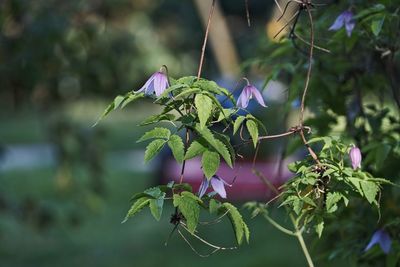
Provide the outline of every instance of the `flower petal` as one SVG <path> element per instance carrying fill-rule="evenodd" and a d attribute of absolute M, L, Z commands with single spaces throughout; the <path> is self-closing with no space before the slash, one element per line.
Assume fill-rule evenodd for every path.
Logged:
<path fill-rule="evenodd" d="M 342 12 L 336 19 L 334 23 L 330 26 L 329 30 L 335 30 L 333 31 L 339 30 L 342 26 L 343 28 L 344 22 L 344 15 Z"/>
<path fill-rule="evenodd" d="M 155 74 L 153 74 L 139 90 L 135 92 L 140 92 L 144 91 L 145 94 L 151 94 L 153 89 L 153 85 L 152 87 L 151 85 L 155 77 Z"/>
<path fill-rule="evenodd" d="M 210 183 L 209 180 L 204 177 L 198 191 L 198 195 L 201 199 L 206 192 L 208 188 Z"/>
<path fill-rule="evenodd" d="M 242 108 L 246 108 L 248 105 L 251 94 L 250 89 L 249 91 L 248 86 L 244 87 L 239 97 L 237 102 L 237 106 Z"/>
<path fill-rule="evenodd" d="M 252 86 L 251 87 L 251 92 L 253 96 L 254 96 L 256 100 L 261 106 L 266 107 L 266 106 L 263 99 L 262 95 L 258 90 L 256 87 Z"/>
<path fill-rule="evenodd" d="M 167 78 L 164 73 L 160 72 L 156 72 L 158 73 L 155 73 L 154 86 L 154 88 L 156 96 L 160 96 L 163 93 L 167 86 L 168 82 Z"/>
<path fill-rule="evenodd" d="M 390 237 L 387 232 L 386 232 L 383 230 L 378 230 L 382 233 L 380 233 L 380 237 L 379 244 L 384 253 L 387 254 L 390 252 L 391 246 L 391 242 L 392 242 Z"/>
<path fill-rule="evenodd" d="M 214 191 L 219 194 L 222 198 L 226 198 L 226 192 L 224 183 L 222 179 L 215 175 L 211 178 L 211 185 Z"/>
<path fill-rule="evenodd" d="M 379 243 L 380 235 L 379 230 L 375 232 L 372 237 L 370 241 L 364 250 L 365 251 L 367 251 L 372 248 L 375 244 Z"/>
<path fill-rule="evenodd" d="M 348 22 L 345 22 L 345 26 L 348 37 L 350 37 L 355 26 L 355 22 L 352 20 Z"/>

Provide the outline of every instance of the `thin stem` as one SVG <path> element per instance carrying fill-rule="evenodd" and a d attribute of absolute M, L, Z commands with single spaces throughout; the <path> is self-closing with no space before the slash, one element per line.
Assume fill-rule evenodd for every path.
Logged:
<path fill-rule="evenodd" d="M 266 214 L 263 215 L 266 220 L 277 229 L 282 232 L 289 235 L 298 237 L 298 233 L 296 232 L 294 232 L 282 226 Z"/>
<path fill-rule="evenodd" d="M 309 267 L 314 267 L 314 265 L 311 257 L 305 242 L 301 230 L 299 230 L 296 222 L 292 214 L 290 214 L 290 217 L 294 226 L 296 230 L 296 237 L 298 240 L 308 263 Z"/>
<path fill-rule="evenodd" d="M 309 6 L 307 5 L 306 7 L 307 13 L 309 17 L 310 27 L 310 39 L 309 62 L 308 67 L 305 84 L 302 96 L 300 113 L 299 118 L 299 124 L 301 128 L 300 129 L 299 133 L 304 144 L 307 148 L 311 156 L 317 163 L 317 164 L 321 164 L 316 154 L 313 150 L 309 145 L 305 137 L 303 125 L 304 121 L 305 103 L 305 101 L 308 90 L 311 77 L 314 46 L 314 28 L 312 15 Z"/>
<path fill-rule="evenodd" d="M 178 183 L 182 183 L 183 181 L 185 168 L 186 162 L 186 161 L 184 158 L 182 165 L 180 177 L 180 182 Z M 186 151 L 188 147 L 189 139 L 190 139 L 189 132 L 188 128 L 186 128 L 186 132 L 185 147 L 185 154 L 186 152 Z"/>
<path fill-rule="evenodd" d="M 201 52 L 201 54 L 198 71 L 197 78 L 198 79 L 200 79 L 203 65 L 205 52 L 210 28 L 211 22 L 212 17 L 215 6 L 215 4 L 216 0 L 212 0 L 212 4 L 210 10 L 207 24 L 205 33 L 204 40 Z"/>
<path fill-rule="evenodd" d="M 288 131 L 284 133 L 273 135 L 261 136 L 257 139 L 260 141 L 261 140 L 272 139 L 279 138 L 291 135 L 297 132 L 295 130 L 291 130 L 289 131 Z"/>

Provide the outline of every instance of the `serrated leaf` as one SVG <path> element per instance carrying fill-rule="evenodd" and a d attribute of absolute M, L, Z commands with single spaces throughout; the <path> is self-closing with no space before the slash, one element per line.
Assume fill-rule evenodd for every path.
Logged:
<path fill-rule="evenodd" d="M 145 96 L 144 93 L 133 93 L 131 92 L 126 95 L 125 96 L 122 102 L 118 105 L 116 105 L 116 107 L 120 106 L 120 109 L 122 109 L 127 105 L 132 102 L 144 97 Z"/>
<path fill-rule="evenodd" d="M 234 136 L 242 124 L 245 119 L 245 117 L 243 116 L 238 116 L 235 121 L 234 123 L 233 134 Z"/>
<path fill-rule="evenodd" d="M 328 192 L 328 194 L 326 196 L 326 210 L 328 213 L 332 213 L 336 211 L 338 207 L 337 204 L 342 198 L 342 194 L 341 194 L 338 192 Z"/>
<path fill-rule="evenodd" d="M 153 139 L 169 139 L 171 134 L 170 130 L 166 128 L 160 127 L 155 127 L 155 128 L 145 133 L 137 142 L 138 143 L 146 140 Z"/>
<path fill-rule="evenodd" d="M 200 142 L 198 140 L 194 140 L 190 145 L 186 152 L 185 157 L 186 160 L 193 158 L 203 153 L 206 149 L 206 147 Z"/>
<path fill-rule="evenodd" d="M 165 140 L 159 139 L 155 139 L 157 140 L 152 141 L 146 148 L 144 159 L 145 163 L 149 162 L 152 159 L 159 153 L 167 141 Z"/>
<path fill-rule="evenodd" d="M 375 200 L 376 196 L 379 191 L 379 186 L 374 183 L 375 182 L 365 181 L 360 181 L 360 184 L 366 199 L 367 199 L 370 204 L 372 204 Z"/>
<path fill-rule="evenodd" d="M 143 192 L 137 193 L 131 197 L 130 202 L 134 201 L 137 199 L 144 197 L 152 198 L 155 199 L 160 197 L 163 195 L 163 191 L 160 188 L 160 186 L 156 187 L 154 187 L 144 190 Z"/>
<path fill-rule="evenodd" d="M 182 98 L 188 95 L 200 93 L 201 91 L 200 89 L 196 88 L 188 88 L 182 91 L 182 92 L 175 96 L 175 99 L 180 98 Z"/>
<path fill-rule="evenodd" d="M 216 132 L 214 132 L 214 134 L 215 138 L 222 142 L 227 148 L 231 157 L 232 162 L 233 166 L 235 162 L 235 157 L 236 153 L 231 143 L 229 136 Z"/>
<path fill-rule="evenodd" d="M 156 114 L 158 115 L 154 115 L 150 116 L 143 121 L 138 125 L 143 126 L 159 122 L 164 121 L 172 121 L 175 119 L 175 115 L 171 114 Z"/>
<path fill-rule="evenodd" d="M 220 164 L 220 157 L 218 153 L 213 151 L 207 150 L 203 152 L 202 159 L 202 165 L 203 171 L 208 180 L 209 179 L 216 173 Z"/>
<path fill-rule="evenodd" d="M 127 214 L 125 218 L 121 223 L 124 223 L 130 218 L 140 211 L 147 205 L 150 203 L 150 199 L 147 197 L 143 197 L 138 199 L 132 204 L 132 205 Z"/>
<path fill-rule="evenodd" d="M 197 94 L 195 98 L 195 106 L 198 112 L 199 119 L 200 123 L 200 127 L 203 128 L 205 127 L 210 116 L 212 111 L 213 106 L 213 102 L 212 101 L 208 96 L 201 94 Z"/>
<path fill-rule="evenodd" d="M 232 168 L 233 167 L 232 162 L 232 160 L 229 152 L 226 146 L 222 142 L 215 138 L 211 131 L 207 128 L 202 129 L 199 124 L 196 124 L 195 128 L 196 132 L 222 156 L 227 164 Z"/>
<path fill-rule="evenodd" d="M 105 117 L 112 111 L 117 109 L 121 104 L 122 103 L 128 99 L 130 98 L 133 99 L 128 102 L 138 99 L 144 96 L 144 94 L 142 93 L 135 94 L 129 93 L 127 95 L 123 96 L 119 95 L 115 97 L 113 101 L 109 104 L 102 114 L 98 119 L 93 126 L 94 127 L 95 126 Z"/>
<path fill-rule="evenodd" d="M 171 150 L 173 155 L 177 162 L 182 163 L 184 158 L 184 144 L 180 136 L 174 134 L 173 136 L 172 134 L 168 142 L 168 146 L 169 146 Z"/>
<path fill-rule="evenodd" d="M 243 220 L 242 216 L 241 215 L 235 206 L 227 202 L 226 202 L 221 205 L 226 208 L 228 212 L 228 216 L 232 224 L 235 234 L 237 242 L 240 246 L 243 240 L 244 235 L 248 243 L 249 239 L 249 232 L 247 226 Z"/>
<path fill-rule="evenodd" d="M 255 121 L 251 120 L 247 120 L 246 123 L 246 127 L 252 139 L 254 147 L 256 147 L 258 143 L 258 136 L 259 136 L 257 124 Z"/>
<path fill-rule="evenodd" d="M 182 192 L 181 195 L 175 194 L 173 196 L 173 205 L 179 209 L 182 213 L 185 218 L 187 225 L 187 227 L 190 233 L 194 233 L 198 223 L 200 211 L 200 208 L 198 199 L 196 196 L 189 192 Z"/>
<path fill-rule="evenodd" d="M 164 201 L 165 195 L 165 193 L 162 193 L 164 194 L 160 197 L 156 199 L 151 199 L 149 203 L 149 205 L 151 213 L 156 220 L 159 221 L 161 217 L 163 208 Z"/>

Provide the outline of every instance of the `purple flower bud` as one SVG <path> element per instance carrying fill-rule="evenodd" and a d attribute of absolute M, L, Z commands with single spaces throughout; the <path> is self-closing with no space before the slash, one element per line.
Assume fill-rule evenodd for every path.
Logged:
<path fill-rule="evenodd" d="M 248 106 L 249 100 L 253 98 L 253 96 L 254 96 L 256 100 L 261 106 L 266 107 L 263 98 L 261 94 L 256 87 L 249 83 L 243 88 L 242 92 L 239 97 L 237 102 L 237 106 L 241 108 L 245 108 Z"/>
<path fill-rule="evenodd" d="M 336 31 L 345 26 L 345 27 L 348 37 L 350 37 L 355 26 L 355 21 L 353 17 L 354 17 L 352 12 L 348 10 L 342 12 L 336 19 L 334 23 L 330 26 L 329 30 L 333 30 Z"/>
<path fill-rule="evenodd" d="M 165 89 L 169 87 L 168 78 L 163 72 L 160 71 L 155 73 L 149 78 L 141 89 L 135 92 L 140 92 L 144 91 L 145 94 L 148 95 L 155 93 L 157 97 L 161 95 L 165 90 Z"/>
<path fill-rule="evenodd" d="M 350 149 L 349 154 L 349 155 L 353 169 L 361 168 L 361 163 L 362 157 L 360 149 L 357 147 L 354 146 Z"/>
<path fill-rule="evenodd" d="M 370 241 L 364 250 L 365 251 L 367 251 L 372 248 L 375 244 L 379 244 L 379 245 L 384 253 L 387 254 L 390 252 L 391 246 L 391 239 L 388 233 L 382 229 L 378 229 L 373 235 Z"/>

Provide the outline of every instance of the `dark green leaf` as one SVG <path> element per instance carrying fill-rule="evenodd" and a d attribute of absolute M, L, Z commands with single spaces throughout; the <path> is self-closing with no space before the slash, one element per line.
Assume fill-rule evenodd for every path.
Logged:
<path fill-rule="evenodd" d="M 240 246 L 243 240 L 243 236 L 245 236 L 247 242 L 249 242 L 249 231 L 247 226 L 243 220 L 242 216 L 241 215 L 235 206 L 227 202 L 226 202 L 222 204 L 226 209 L 228 211 L 228 215 L 231 221 L 233 228 L 234 229 L 237 242 Z"/>
<path fill-rule="evenodd" d="M 181 195 L 175 194 L 173 196 L 173 205 L 179 209 L 182 213 L 185 218 L 189 232 L 194 233 L 195 230 L 197 226 L 199 218 L 200 210 L 199 201 L 201 204 L 201 200 L 190 192 L 182 192 Z"/>

